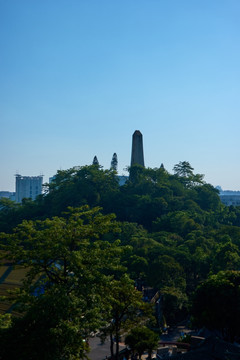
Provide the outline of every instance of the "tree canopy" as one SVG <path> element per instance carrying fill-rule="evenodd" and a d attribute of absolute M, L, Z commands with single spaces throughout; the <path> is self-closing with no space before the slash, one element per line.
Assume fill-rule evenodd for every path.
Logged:
<path fill-rule="evenodd" d="M 240 334 L 239 324 L 240 316 L 240 271 L 221 271 L 215 275 L 210 276 L 205 282 L 198 286 L 193 299 L 193 309 L 192 307 L 193 320 L 197 326 L 205 326 L 210 329 L 219 331 L 225 340 L 232 341 L 239 338 Z"/>
<path fill-rule="evenodd" d="M 101 327 L 106 321 L 103 316 L 106 302 L 104 295 L 109 297 L 107 290 L 114 279 L 114 275 L 124 270 L 120 262 L 121 253 L 124 249 L 119 247 L 119 242 L 110 243 L 102 240 L 104 234 L 115 230 L 117 225 L 114 221 L 114 216 L 101 214 L 98 208 L 90 210 L 87 206 L 80 208 L 71 208 L 61 217 L 55 217 L 51 219 L 32 221 L 23 221 L 12 234 L 2 234 L 2 256 L 7 258 L 19 267 L 26 267 L 28 271 L 23 286 L 15 296 L 15 301 L 19 311 L 23 311 L 23 317 L 14 321 L 9 329 L 3 329 L 0 339 L 5 344 L 0 351 L 1 358 L 8 359 L 9 353 L 15 353 L 18 359 L 32 358 L 34 353 L 43 354 L 43 351 L 48 353 L 49 359 L 76 359 L 84 356 L 86 348 L 85 341 L 91 332 Z M 11 347 L 13 336 L 21 330 L 21 336 L 14 340 L 15 347 Z M 41 338 L 43 343 L 38 343 Z"/>
<path fill-rule="evenodd" d="M 84 340 L 87 335 L 96 328 L 101 328 L 105 334 L 118 338 L 127 325 L 130 329 L 134 324 L 134 314 L 139 311 L 140 297 L 134 286 L 140 290 L 151 287 L 153 292 L 161 294 L 161 309 L 168 324 L 173 324 L 189 313 L 189 302 L 199 284 L 204 284 L 210 275 L 215 275 L 220 271 L 239 271 L 240 259 L 240 207 L 227 207 L 221 203 L 217 190 L 211 185 L 204 182 L 202 175 L 194 173 L 192 166 L 187 162 L 181 162 L 174 167 L 174 174 L 170 174 L 162 167 L 153 169 L 135 165 L 129 170 L 131 175 L 124 185 L 120 187 L 115 169 L 105 170 L 99 165 L 82 166 L 58 171 L 52 182 L 44 186 L 45 192 L 34 201 L 26 199 L 20 204 L 2 200 L 0 210 L 1 248 L 2 260 L 7 258 L 16 266 L 25 266 L 28 270 L 28 275 L 16 299 L 25 314 L 21 319 L 13 321 L 11 327 L 12 334 L 20 326 L 30 327 L 33 335 L 34 314 L 41 313 L 48 302 L 50 311 L 56 295 L 66 309 L 65 315 L 60 312 L 56 320 L 48 323 L 51 330 L 46 338 L 51 339 L 50 333 L 55 335 L 56 327 L 63 335 L 63 328 L 80 335 L 78 347 L 73 351 L 80 356 L 85 353 Z M 126 316 L 130 323 L 121 320 L 119 328 L 110 320 L 117 317 L 114 309 L 118 306 L 118 313 L 126 300 L 121 293 L 127 292 L 135 307 L 129 309 Z M 4 337 L 11 333 L 3 329 Z M 60 342 L 68 347 L 63 337 Z M 144 294 L 149 301 L 152 295 Z M 195 323 L 200 325 L 204 323 L 199 321 Z M 64 346 L 60 352 L 65 353 Z M 71 320 L 76 317 L 77 323 Z M 197 290 L 197 297 L 201 292 Z M 40 317 L 44 320 L 44 314 Z"/>
<path fill-rule="evenodd" d="M 145 326 L 139 326 L 132 329 L 125 339 L 125 344 L 128 345 L 133 353 L 136 351 L 139 355 L 139 359 L 141 359 L 141 357 L 145 351 L 148 351 L 149 357 L 151 358 L 152 351 L 157 348 L 159 339 L 159 336 L 151 330 Z"/>

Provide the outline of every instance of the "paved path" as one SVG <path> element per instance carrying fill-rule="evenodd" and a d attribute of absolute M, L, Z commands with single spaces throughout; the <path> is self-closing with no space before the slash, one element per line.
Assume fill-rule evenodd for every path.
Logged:
<path fill-rule="evenodd" d="M 194 332 L 188 328 L 187 327 L 183 325 L 184 326 L 178 326 L 171 328 L 167 331 L 167 333 L 161 335 L 160 338 L 161 341 L 176 341 L 184 334 L 190 334 Z"/>
<path fill-rule="evenodd" d="M 88 355 L 91 360 L 103 360 L 107 357 L 105 356 L 110 356 L 110 342 L 109 337 L 104 344 L 101 344 L 100 338 L 96 336 L 95 337 L 90 339 L 89 342 L 91 349 L 90 353 Z M 182 334 L 185 333 L 191 333 L 192 331 L 187 328 L 187 327 L 183 325 L 184 326 L 177 326 L 168 330 L 168 332 L 160 336 L 160 341 L 177 341 Z M 119 347 L 120 351 L 125 348 L 125 345 L 121 342 Z"/>
<path fill-rule="evenodd" d="M 107 338 L 104 344 L 101 344 L 100 338 L 96 336 L 95 337 L 90 339 L 89 342 L 89 343 L 91 350 L 88 356 L 91 360 L 102 360 L 106 358 L 106 356 L 110 356 L 110 342 Z M 120 351 L 125 348 L 125 345 L 120 343 L 119 348 Z"/>

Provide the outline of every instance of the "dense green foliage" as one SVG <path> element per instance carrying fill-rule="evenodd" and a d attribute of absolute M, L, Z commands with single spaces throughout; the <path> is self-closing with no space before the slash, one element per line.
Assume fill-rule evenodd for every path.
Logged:
<path fill-rule="evenodd" d="M 86 350 L 84 340 L 88 338 L 91 333 L 102 327 L 107 327 L 109 320 L 115 316 L 115 334 L 119 336 L 124 315 L 137 316 L 142 305 L 141 294 L 134 287 L 120 261 L 123 253 L 128 251 L 127 247 L 119 247 L 119 241 L 109 242 L 102 239 L 103 235 L 117 230 L 117 224 L 113 215 L 102 215 L 97 207 L 91 210 L 87 206 L 80 208 L 70 208 L 62 216 L 44 220 L 24 221 L 16 228 L 12 234 L 2 234 L 2 255 L 17 265 L 26 267 L 28 271 L 23 287 L 17 293 L 12 295 L 23 314 L 22 318 L 14 320 L 10 328 L 2 328 L 0 335 L 0 359 L 16 358 L 21 359 L 31 358 L 58 359 L 77 359 L 82 358 Z M 116 313 L 120 314 L 118 319 Z"/>
<path fill-rule="evenodd" d="M 240 330 L 239 326 L 240 316 L 240 271 L 229 271 L 221 271 L 216 275 L 210 276 L 203 284 L 199 285 L 194 296 L 192 312 L 193 314 L 193 321 L 199 326 L 206 326 L 210 329 L 219 331 L 226 340 L 234 341 L 235 337 L 240 337 Z"/>
<path fill-rule="evenodd" d="M 139 359 L 141 359 L 141 357 L 144 352 L 144 351 L 148 351 L 149 357 L 150 359 L 151 357 L 152 351 L 157 348 L 159 339 L 157 334 L 150 330 L 149 328 L 143 326 L 141 327 L 136 327 L 132 329 L 130 333 L 126 336 L 125 340 L 125 344 L 127 344 L 130 348 L 134 355 L 135 351 L 139 354 Z"/>
<path fill-rule="evenodd" d="M 170 174 L 163 168 L 147 169 L 136 165 L 129 169 L 130 179 L 124 186 L 119 186 L 116 170 L 104 170 L 97 164 L 60 171 L 56 175 L 53 182 L 45 185 L 45 193 L 33 201 L 25 199 L 21 205 L 1 199 L 0 230 L 6 233 L 2 235 L 2 243 L 15 262 L 20 261 L 31 268 L 25 287 L 25 296 L 30 296 L 34 278 L 41 274 L 38 282 L 51 292 L 56 288 L 63 294 L 73 289 L 73 302 L 77 306 L 66 310 L 66 317 L 72 319 L 71 311 L 84 311 L 86 304 L 83 299 L 87 292 L 90 297 L 89 317 L 87 325 L 77 324 L 77 328 L 85 329 L 87 334 L 95 327 L 102 328 L 104 334 L 119 337 L 121 331 L 109 320 L 114 318 L 114 308 L 120 293 L 131 292 L 123 289 L 132 286 L 130 278 L 135 281 L 136 287 L 149 286 L 162 294 L 162 309 L 168 325 L 182 319 L 189 311 L 189 301 L 198 285 L 220 271 L 240 270 L 240 207 L 227 207 L 222 204 L 216 189 L 203 181 L 203 175 L 193 173 L 193 169 L 187 161 L 177 164 L 174 168 L 174 174 Z M 136 307 L 126 315 L 137 314 L 136 310 L 140 308 L 139 297 L 133 292 Z M 29 303 L 35 305 L 41 297 L 33 297 Z M 75 208 L 87 205 L 92 208 L 81 210 Z M 61 329 L 60 324 L 54 324 L 49 327 Z M 104 315 L 108 325 L 101 324 Z M 112 217 L 111 213 L 116 214 L 116 222 Z M 79 349 L 83 350 L 83 344 L 79 343 Z M 201 324 L 209 325 L 205 319 Z M 109 299 L 106 303 L 103 294 Z M 122 285 L 124 272 L 126 277 Z M 67 319 L 62 319 L 64 326 Z M 63 214 L 68 211 L 72 207 L 69 214 Z M 102 207 L 102 215 L 98 210 Z M 123 330 L 126 325 L 121 323 Z M 24 318 L 20 321 L 30 321 Z M 95 323 L 91 325 L 93 318 Z"/>
<path fill-rule="evenodd" d="M 140 322 L 147 322 L 151 316 L 152 308 L 150 305 L 142 301 L 142 293 L 138 291 L 132 286 L 132 282 L 126 274 L 117 281 L 112 281 L 108 290 L 106 300 L 107 301 L 106 306 L 107 311 L 104 313 L 104 317 L 107 321 L 104 327 L 100 329 L 101 333 L 101 337 L 103 341 L 109 336 L 110 338 L 110 347 L 112 359 L 114 355 L 113 346 L 114 348 L 114 339 L 116 342 L 116 354 L 118 357 L 119 349 L 119 344 L 121 336 L 121 333 L 126 333 L 133 327 Z"/>

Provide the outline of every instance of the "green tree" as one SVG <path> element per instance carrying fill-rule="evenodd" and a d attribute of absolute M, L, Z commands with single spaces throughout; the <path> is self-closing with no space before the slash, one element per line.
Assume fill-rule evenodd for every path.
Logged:
<path fill-rule="evenodd" d="M 10 327 L 0 331 L 0 355 L 2 360 L 9 360 L 18 359 L 20 360 L 31 359 L 60 360 L 75 359 L 83 358 L 89 349 L 85 340 L 82 327 L 85 321 L 81 320 L 82 313 L 78 308 L 79 304 L 77 299 L 73 299 L 72 293 L 70 296 L 63 296 L 62 292 L 55 289 L 54 293 L 50 292 L 44 296 L 40 296 L 31 300 L 31 305 L 28 310 L 22 317 L 14 318 Z"/>
<path fill-rule="evenodd" d="M 99 162 L 97 156 L 95 155 L 93 159 L 92 165 L 96 165 L 99 166 Z"/>
<path fill-rule="evenodd" d="M 151 330 L 145 326 L 140 326 L 132 329 L 125 339 L 125 344 L 129 346 L 134 355 L 136 350 L 139 355 L 139 359 L 141 359 L 141 357 L 145 351 L 148 351 L 149 358 L 151 358 L 152 352 L 153 350 L 157 348 L 159 339 L 159 336 Z"/>
<path fill-rule="evenodd" d="M 172 325 L 174 324 L 178 321 L 180 321 L 186 318 L 187 312 L 187 297 L 185 293 L 178 288 L 176 287 L 166 287 L 161 290 L 162 300 L 162 309 L 165 321 L 168 322 L 166 323 Z"/>
<path fill-rule="evenodd" d="M 189 162 L 185 161 L 181 162 L 180 160 L 179 164 L 176 164 L 173 168 L 174 173 L 181 181 L 186 187 L 190 187 L 198 185 L 203 183 L 203 179 L 204 175 L 200 174 L 194 174 L 193 171 L 194 170 L 190 164 Z"/>
<path fill-rule="evenodd" d="M 18 217 L 20 205 L 13 201 L 7 198 L 1 198 L 0 201 L 0 231 L 7 231 L 11 229 L 12 228 L 10 227 L 15 225 L 16 217 Z"/>
<path fill-rule="evenodd" d="M 111 161 L 111 166 L 110 168 L 115 171 L 117 171 L 118 164 L 118 160 L 117 155 L 118 154 L 114 153 Z"/>
<path fill-rule="evenodd" d="M 115 173 L 109 170 L 106 170 L 94 165 L 77 167 L 64 171 L 58 171 L 53 182 L 49 183 L 48 190 L 43 199 L 43 204 L 44 214 L 48 214 L 48 216 L 59 216 L 61 212 L 66 210 L 68 206 L 76 207 L 87 204 L 92 207 L 97 206 L 103 207 L 105 213 L 111 213 L 114 207 L 113 199 L 118 196 L 119 190 L 119 185 Z"/>
<path fill-rule="evenodd" d="M 215 210 L 221 209 L 222 206 L 223 208 L 223 205 L 218 194 L 218 190 L 213 187 L 213 186 L 209 184 L 205 184 L 201 186 L 199 186 L 196 190 L 198 195 L 197 196 L 196 202 L 200 205 L 203 210 Z"/>
<path fill-rule="evenodd" d="M 185 161 L 181 162 L 181 161 L 173 167 L 173 170 L 176 176 L 181 177 L 189 178 L 193 176 L 193 172 L 194 168 L 191 166 L 189 162 Z"/>
<path fill-rule="evenodd" d="M 42 221 L 25 221 L 16 228 L 13 234 L 2 234 L 2 256 L 6 257 L 19 266 L 25 266 L 28 270 L 24 285 L 16 295 L 16 301 L 19 310 L 25 314 L 22 319 L 14 320 L 12 326 L 2 333 L 0 339 L 1 343 L 11 344 L 11 339 L 17 335 L 20 330 L 19 341 L 15 340 L 16 348 L 19 352 L 15 358 L 22 359 L 31 358 L 33 349 L 29 343 L 29 338 L 35 345 L 38 338 L 41 339 L 41 347 L 45 352 L 51 354 L 48 359 L 73 359 L 83 357 L 86 349 L 83 340 L 87 338 L 91 332 L 103 325 L 103 316 L 104 308 L 107 303 L 106 299 L 114 271 L 121 268 L 120 259 L 122 251 L 118 242 L 109 243 L 101 239 L 103 235 L 110 231 L 114 231 L 117 226 L 112 215 L 102 215 L 99 208 L 90 210 L 87 206 L 75 209 L 71 208 L 61 217 L 56 217 Z M 7 359 L 5 350 L 9 347 L 1 346 L 3 359 Z"/>
<path fill-rule="evenodd" d="M 156 252 L 154 258 L 150 263 L 148 270 L 148 280 L 151 285 L 155 288 L 160 290 L 165 287 L 177 287 L 183 290 L 185 289 L 185 284 L 184 273 L 183 269 L 180 265 L 172 256 L 166 255 L 158 255 L 158 257 Z M 161 248 L 159 248 L 159 252 L 161 252 Z"/>
<path fill-rule="evenodd" d="M 239 322 L 240 320 L 240 271 L 232 271 L 221 271 L 216 275 L 210 276 L 205 282 L 198 286 L 193 298 L 192 312 L 194 324 L 199 327 L 205 326 L 211 330 L 217 330 L 221 332 L 223 338 L 233 342 L 235 338 L 240 336 Z"/>
<path fill-rule="evenodd" d="M 105 314 L 106 324 L 101 330 L 103 340 L 108 336 L 110 336 L 110 345 L 111 357 L 118 359 L 119 355 L 119 345 L 121 334 L 126 333 L 131 327 L 144 320 L 143 314 L 150 316 L 152 309 L 150 305 L 143 302 L 142 299 L 142 293 L 135 289 L 133 281 L 125 274 L 118 280 L 114 280 L 110 283 L 110 287 L 108 292 L 107 303 L 108 308 Z M 114 355 L 114 339 L 116 342 L 116 350 Z"/>
<path fill-rule="evenodd" d="M 238 246 L 232 243 L 231 239 L 225 243 L 221 243 L 216 246 L 216 249 L 213 255 L 212 264 L 212 271 L 215 273 L 221 270 L 238 270 L 240 267 L 240 250 Z"/>

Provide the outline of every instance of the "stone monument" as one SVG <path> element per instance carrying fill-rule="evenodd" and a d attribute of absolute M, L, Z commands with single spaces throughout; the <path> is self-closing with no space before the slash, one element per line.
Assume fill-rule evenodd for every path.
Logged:
<path fill-rule="evenodd" d="M 132 136 L 132 148 L 131 161 L 131 165 L 132 167 L 135 163 L 144 167 L 145 166 L 144 163 L 143 144 L 143 138 L 141 132 L 138 130 L 136 130 Z"/>

